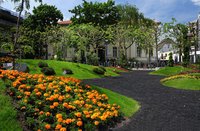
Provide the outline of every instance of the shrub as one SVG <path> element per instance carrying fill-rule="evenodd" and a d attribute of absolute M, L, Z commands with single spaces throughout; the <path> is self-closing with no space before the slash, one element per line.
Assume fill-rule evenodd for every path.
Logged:
<path fill-rule="evenodd" d="M 87 64 L 96 65 L 98 65 L 99 61 L 99 59 L 96 53 L 88 53 L 87 56 Z"/>
<path fill-rule="evenodd" d="M 93 69 L 93 73 L 94 72 L 97 74 L 104 75 L 105 71 L 102 69 L 98 67 L 97 67 Z"/>
<path fill-rule="evenodd" d="M 168 65 L 169 67 L 173 67 L 174 63 L 172 56 L 172 53 L 169 53 L 169 58 Z"/>
<path fill-rule="evenodd" d="M 65 74 L 73 74 L 73 71 L 72 70 L 67 68 L 63 68 L 62 70 L 64 73 Z"/>
<path fill-rule="evenodd" d="M 103 69 L 105 73 L 106 72 L 106 68 L 103 66 L 99 66 L 100 69 L 101 67 L 102 71 Z"/>
<path fill-rule="evenodd" d="M 48 67 L 48 64 L 45 62 L 40 61 L 38 64 L 38 65 L 40 68 L 47 67 Z"/>
<path fill-rule="evenodd" d="M 42 73 L 48 76 L 51 75 L 55 75 L 56 74 L 53 68 L 49 67 L 43 67 L 41 70 Z"/>

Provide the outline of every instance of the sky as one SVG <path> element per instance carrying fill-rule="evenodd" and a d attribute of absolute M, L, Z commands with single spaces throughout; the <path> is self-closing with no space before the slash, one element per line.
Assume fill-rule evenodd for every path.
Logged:
<path fill-rule="evenodd" d="M 196 20 L 200 11 L 200 0 L 115 0 L 116 5 L 117 4 L 124 4 L 128 3 L 129 4 L 134 5 L 138 8 L 140 12 L 144 14 L 145 17 L 153 19 L 157 21 L 163 22 L 163 23 L 172 21 L 171 20 L 171 18 L 176 18 L 177 22 L 182 23 L 187 23 L 187 22 Z M 69 20 L 73 14 L 71 14 L 68 10 L 72 9 L 76 6 L 82 4 L 82 0 L 43 0 L 43 3 L 46 3 L 50 5 L 54 5 L 63 13 L 64 17 L 65 20 Z M 0 5 L 1 6 L 8 9 L 13 10 L 14 10 L 15 5 L 9 0 L 4 0 L 5 2 Z M 30 0 L 32 6 L 29 12 L 31 12 L 33 8 L 33 6 L 37 6 L 40 5 L 33 0 Z M 104 2 L 108 0 L 98 0 L 98 3 L 99 2 Z M 97 1 L 97 0 L 86 0 L 89 1 Z"/>

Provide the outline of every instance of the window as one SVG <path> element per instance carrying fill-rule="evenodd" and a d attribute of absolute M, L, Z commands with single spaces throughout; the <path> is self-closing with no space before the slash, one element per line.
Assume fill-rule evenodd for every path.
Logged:
<path fill-rule="evenodd" d="M 141 47 L 137 46 L 137 57 L 141 57 Z"/>
<path fill-rule="evenodd" d="M 113 47 L 113 57 L 115 57 L 116 59 L 117 55 L 117 47 Z"/>

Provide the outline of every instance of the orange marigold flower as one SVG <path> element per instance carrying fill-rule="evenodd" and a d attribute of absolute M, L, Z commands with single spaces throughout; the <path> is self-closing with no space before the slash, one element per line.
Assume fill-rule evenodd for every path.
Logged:
<path fill-rule="evenodd" d="M 82 126 L 83 124 L 83 122 L 82 121 L 78 121 L 77 124 L 77 126 Z"/>
<path fill-rule="evenodd" d="M 50 109 L 54 109 L 56 107 L 54 105 L 50 105 Z"/>
<path fill-rule="evenodd" d="M 64 120 L 62 118 L 57 118 L 59 119 L 56 121 L 61 122 Z"/>
<path fill-rule="evenodd" d="M 37 96 L 41 96 L 42 93 L 41 92 L 37 92 L 36 94 Z"/>
<path fill-rule="evenodd" d="M 61 101 L 65 98 L 63 96 L 59 96 L 58 99 L 60 101 Z"/>
<path fill-rule="evenodd" d="M 72 119 L 66 119 L 65 122 L 66 124 L 70 124 L 72 121 Z"/>
<path fill-rule="evenodd" d="M 45 127 L 48 131 L 51 127 L 51 125 L 50 124 L 46 124 Z"/>
<path fill-rule="evenodd" d="M 68 103 L 64 102 L 63 105 L 63 107 L 67 108 L 68 107 Z"/>
<path fill-rule="evenodd" d="M 62 125 L 61 124 L 57 124 L 55 129 L 58 130 L 62 128 Z"/>
<path fill-rule="evenodd" d="M 66 131 L 68 130 L 64 127 L 63 127 L 59 130 L 62 131 Z"/>
<path fill-rule="evenodd" d="M 42 111 L 40 111 L 39 114 L 42 115 L 45 113 Z"/>
<path fill-rule="evenodd" d="M 74 114 L 76 115 L 74 116 L 81 117 L 82 114 L 79 112 L 78 112 Z"/>
<path fill-rule="evenodd" d="M 53 105 L 54 106 L 56 107 L 60 104 L 58 102 L 54 102 Z"/>
<path fill-rule="evenodd" d="M 59 119 L 57 118 L 62 118 L 62 114 L 56 114 L 56 118 Z"/>
<path fill-rule="evenodd" d="M 50 116 L 52 114 L 50 112 L 46 112 L 46 116 Z"/>
<path fill-rule="evenodd" d="M 95 121 L 94 123 L 96 126 L 99 125 L 99 121 Z"/>

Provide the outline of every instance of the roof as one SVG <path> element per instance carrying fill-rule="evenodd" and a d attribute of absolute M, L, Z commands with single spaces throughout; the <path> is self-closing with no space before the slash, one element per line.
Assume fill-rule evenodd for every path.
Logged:
<path fill-rule="evenodd" d="M 59 21 L 58 24 L 61 25 L 68 25 L 72 23 L 72 21 L 70 20 L 67 20 L 63 21 Z"/>
<path fill-rule="evenodd" d="M 158 44 L 158 50 L 159 50 L 166 44 L 176 44 L 175 41 L 169 38 L 167 38 L 163 40 Z"/>

